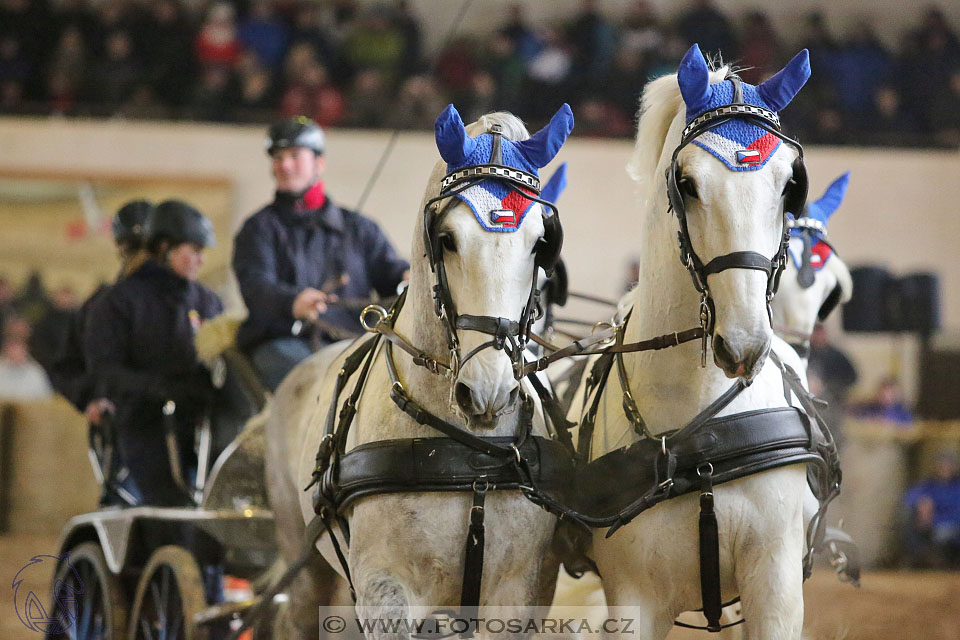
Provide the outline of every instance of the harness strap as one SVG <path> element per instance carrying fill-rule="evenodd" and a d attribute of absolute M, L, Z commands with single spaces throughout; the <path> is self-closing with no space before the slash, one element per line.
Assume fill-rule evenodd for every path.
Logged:
<path fill-rule="evenodd" d="M 470 522 L 465 543 L 464 569 L 461 594 L 461 605 L 460 614 L 472 616 L 478 611 L 481 593 L 485 540 L 485 511 L 484 507 L 486 492 L 489 487 L 485 479 L 481 478 L 483 485 L 479 484 L 479 480 L 474 482 L 473 489 L 473 502 L 470 512 Z M 470 632 L 466 637 L 473 636 Z"/>
<path fill-rule="evenodd" d="M 722 614 L 722 601 L 720 579 L 719 537 L 717 520 L 714 508 L 714 496 L 712 482 L 712 467 L 709 463 L 696 470 L 701 480 L 699 527 L 699 542 L 701 593 L 703 611 L 708 623 L 707 630 L 711 632 L 719 632 L 722 628 L 720 624 L 720 618 Z"/>
<path fill-rule="evenodd" d="M 570 430 L 577 425 L 566 419 L 565 413 L 559 401 L 535 374 L 529 374 L 527 378 L 540 398 L 543 409 L 549 419 L 549 423 L 553 425 L 555 434 L 558 440 L 569 452 L 572 458 L 576 458 L 576 451 L 573 444 Z"/>
<path fill-rule="evenodd" d="M 737 251 L 715 257 L 710 262 L 703 266 L 702 271 L 704 277 L 734 268 L 750 269 L 762 271 L 769 276 L 775 268 L 775 263 L 765 256 L 759 253 L 751 251 Z"/>
<path fill-rule="evenodd" d="M 392 385 L 389 397 L 401 410 L 420 424 L 428 426 L 469 447 L 495 457 L 508 458 L 516 456 L 514 445 L 508 447 L 497 444 L 489 439 L 476 436 L 434 415 L 417 403 L 408 393 L 398 379 L 391 347 L 392 343 L 387 343 L 386 360 Z M 524 398 L 524 401 L 518 427 L 517 447 L 525 441 L 532 427 L 533 404 L 529 398 Z"/>
<path fill-rule="evenodd" d="M 826 522 L 824 517 L 829 504 L 839 495 L 842 475 L 837 447 L 831 431 L 821 415 L 818 404 L 824 404 L 804 387 L 798 374 L 787 364 L 783 362 L 775 352 L 771 351 L 770 358 L 778 366 L 785 381 L 799 400 L 804 410 L 818 428 L 820 438 L 812 433 L 812 439 L 820 456 L 815 475 L 818 485 L 816 492 L 819 504 L 819 508 L 810 521 L 806 533 L 807 551 L 803 561 L 804 580 L 811 576 L 814 554 L 823 543 L 826 533 Z"/>
<path fill-rule="evenodd" d="M 677 346 L 693 340 L 701 339 L 704 335 L 704 327 L 697 327 L 680 332 L 674 332 L 638 342 L 612 345 L 598 350 L 590 350 L 594 346 L 614 339 L 619 330 L 614 327 L 576 340 L 567 346 L 524 366 L 523 375 L 544 370 L 553 362 L 568 357 L 597 355 L 609 353 L 628 353 L 657 350 Z M 536 342 L 549 349 L 557 349 L 552 344 L 535 338 Z"/>

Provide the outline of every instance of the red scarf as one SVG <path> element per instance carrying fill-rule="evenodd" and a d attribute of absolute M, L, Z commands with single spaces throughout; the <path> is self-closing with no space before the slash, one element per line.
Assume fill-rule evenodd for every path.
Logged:
<path fill-rule="evenodd" d="M 326 203 L 326 197 L 324 184 L 323 180 L 319 180 L 305 191 L 300 198 L 299 206 L 306 210 L 318 210 Z"/>

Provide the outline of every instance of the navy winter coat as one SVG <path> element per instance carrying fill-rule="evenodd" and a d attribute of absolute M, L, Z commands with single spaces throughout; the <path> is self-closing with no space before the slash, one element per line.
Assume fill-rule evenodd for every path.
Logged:
<path fill-rule="evenodd" d="M 110 398 L 117 407 L 116 421 L 126 429 L 153 429 L 160 420 L 160 408 L 166 399 L 177 401 L 177 414 L 185 418 L 199 413 L 212 388 L 207 370 L 198 362 L 193 338 L 202 321 L 222 313 L 223 307 L 218 296 L 201 284 L 185 280 L 163 265 L 149 260 L 131 275 L 116 284 L 93 304 L 86 322 L 84 337 L 84 356 L 96 383 L 96 394 Z"/>
<path fill-rule="evenodd" d="M 238 331 L 237 342 L 242 349 L 249 350 L 270 339 L 291 336 L 295 320 L 292 314 L 293 301 L 301 291 L 309 287 L 320 289 L 342 274 L 349 276 L 349 283 L 332 291 L 343 298 L 366 298 L 373 290 L 382 296 L 393 296 L 409 263 L 397 256 L 391 244 L 375 222 L 355 212 L 340 208 L 328 198 L 318 210 L 301 211 L 302 201 L 289 194 L 277 193 L 275 200 L 247 220 L 235 238 L 233 265 L 249 315 Z M 358 310 L 330 307 L 321 320 L 350 331 L 361 332 Z"/>

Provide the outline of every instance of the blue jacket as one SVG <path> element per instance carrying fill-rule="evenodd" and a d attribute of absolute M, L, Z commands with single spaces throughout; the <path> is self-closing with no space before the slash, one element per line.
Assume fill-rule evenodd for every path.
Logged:
<path fill-rule="evenodd" d="M 234 243 L 233 266 L 249 315 L 238 330 L 237 343 L 243 350 L 249 350 L 270 339 L 291 336 L 295 319 L 292 314 L 293 301 L 300 292 L 309 287 L 319 289 L 342 274 L 349 276 L 349 283 L 332 291 L 343 298 L 367 298 L 373 290 L 382 296 L 393 296 L 409 263 L 397 256 L 389 241 L 375 222 L 355 212 L 337 207 L 328 197 L 320 209 L 301 211 L 302 201 L 289 194 L 277 193 L 275 200 L 249 218 L 238 233 Z M 322 318 L 326 322 L 350 331 L 362 332 L 358 310 L 330 306 Z"/>
<path fill-rule="evenodd" d="M 197 360 L 193 337 L 201 322 L 222 312 L 223 306 L 218 296 L 201 284 L 185 280 L 166 267 L 149 260 L 128 277 L 120 281 L 94 302 L 87 318 L 84 334 L 84 357 L 95 380 L 97 394 L 110 398 L 117 406 L 117 422 L 125 426 L 145 428 L 160 421 L 160 408 L 166 399 L 176 400 L 178 415 L 184 416 L 200 411 L 212 390 L 208 372 Z"/>
<path fill-rule="evenodd" d="M 904 502 L 909 509 L 915 509 L 920 500 L 927 497 L 934 503 L 933 527 L 941 526 L 960 527 L 960 476 L 956 476 L 948 481 L 942 481 L 935 479 L 927 479 L 910 488 L 905 494 Z"/>

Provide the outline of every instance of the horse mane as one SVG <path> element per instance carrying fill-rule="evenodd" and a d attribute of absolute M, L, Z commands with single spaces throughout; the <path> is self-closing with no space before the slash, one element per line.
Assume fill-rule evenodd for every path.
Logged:
<path fill-rule="evenodd" d="M 466 132 L 474 138 L 488 131 L 495 123 L 501 126 L 503 136 L 508 139 L 516 141 L 528 139 L 530 135 L 523 122 L 516 116 L 508 112 L 493 112 L 481 116 L 478 120 L 466 126 Z"/>
<path fill-rule="evenodd" d="M 635 148 L 626 168 L 628 173 L 637 184 L 644 200 L 651 198 L 656 191 L 654 186 L 658 177 L 658 168 L 670 128 L 677 117 L 686 112 L 676 74 L 671 74 L 654 79 L 645 85 L 641 99 Z M 714 84 L 723 81 L 729 70 L 729 66 L 711 63 L 710 83 Z"/>

